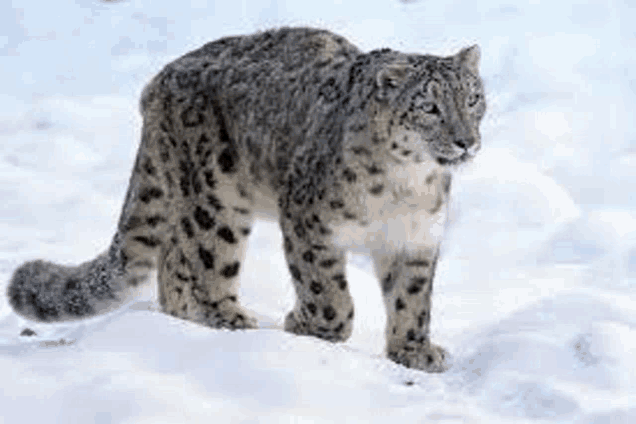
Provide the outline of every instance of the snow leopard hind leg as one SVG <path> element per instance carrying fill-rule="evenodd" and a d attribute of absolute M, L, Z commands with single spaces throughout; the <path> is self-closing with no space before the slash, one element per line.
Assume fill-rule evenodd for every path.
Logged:
<path fill-rule="evenodd" d="M 31 319 L 47 322 L 63 321 L 85 318 L 103 313 L 120 305 L 131 296 L 130 290 L 146 279 L 153 269 L 158 268 L 159 301 L 164 311 L 174 316 L 195 321 L 214 328 L 255 328 L 257 323 L 237 302 L 237 285 L 241 259 L 251 222 L 250 197 L 247 189 L 239 188 L 242 177 L 235 148 L 231 148 L 221 117 L 214 116 L 218 111 L 201 102 L 196 93 L 201 90 L 196 81 L 187 80 L 185 86 L 179 72 L 159 74 L 145 90 L 142 99 L 143 130 L 142 137 L 116 234 L 107 252 L 79 266 L 63 266 L 39 260 L 26 263 L 14 272 L 8 288 L 9 302 L 17 313 Z M 175 89 L 187 96 L 188 102 L 173 102 Z"/>
<path fill-rule="evenodd" d="M 153 128 L 153 139 L 158 140 L 155 147 L 165 164 L 163 168 L 173 197 L 169 231 L 162 244 L 158 264 L 158 283 L 159 301 L 164 312 L 176 317 L 193 321 L 213 328 L 242 329 L 257 328 L 257 321 L 238 303 L 238 290 L 239 276 L 253 217 L 254 191 L 245 158 L 241 157 L 240 148 L 230 136 L 215 90 L 205 80 L 201 73 L 194 72 L 188 67 L 181 69 L 176 67 L 163 75 L 163 82 L 155 84 L 156 92 L 152 103 L 158 110 L 157 127 Z"/>

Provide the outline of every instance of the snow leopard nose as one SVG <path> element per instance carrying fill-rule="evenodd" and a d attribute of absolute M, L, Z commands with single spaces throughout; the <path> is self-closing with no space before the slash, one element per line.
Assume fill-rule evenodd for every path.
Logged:
<path fill-rule="evenodd" d="M 456 146 L 464 150 L 468 150 L 469 149 L 475 144 L 476 140 L 474 137 L 467 137 L 463 138 L 456 138 L 453 142 Z"/>

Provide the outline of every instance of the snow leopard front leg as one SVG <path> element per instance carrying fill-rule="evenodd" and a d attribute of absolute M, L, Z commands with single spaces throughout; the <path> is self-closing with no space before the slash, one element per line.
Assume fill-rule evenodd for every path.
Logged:
<path fill-rule="evenodd" d="M 376 273 L 380 281 L 387 315 L 386 334 L 386 346 L 387 356 L 392 360 L 407 367 L 419 369 L 429 372 L 443 372 L 449 368 L 446 362 L 447 352 L 442 348 L 430 342 L 429 334 L 431 308 L 432 286 L 438 257 L 439 247 L 419 250 L 411 250 L 405 249 L 392 253 L 375 252 L 373 256 Z"/>
<path fill-rule="evenodd" d="M 331 230 L 324 223 L 316 208 L 293 213 L 289 210 L 281 212 L 281 225 L 284 237 L 284 250 L 297 298 L 294 309 L 286 316 L 284 327 L 286 331 L 301 335 L 310 335 L 331 341 L 344 341 L 351 335 L 354 312 L 353 304 L 345 274 L 346 252 L 331 243 Z"/>

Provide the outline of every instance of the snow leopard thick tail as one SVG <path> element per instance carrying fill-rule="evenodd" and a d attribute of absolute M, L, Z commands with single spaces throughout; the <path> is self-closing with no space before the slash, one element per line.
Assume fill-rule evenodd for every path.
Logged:
<path fill-rule="evenodd" d="M 16 313 L 28 319 L 45 322 L 59 322 L 91 317 L 117 308 L 130 299 L 132 290 L 150 274 L 151 268 L 141 269 L 133 275 L 125 270 L 125 260 L 120 247 L 119 231 L 115 236 L 109 249 L 92 260 L 76 266 L 65 266 L 42 260 L 37 260 L 26 262 L 14 271 L 7 290 L 9 303 Z"/>
<path fill-rule="evenodd" d="M 142 222 L 138 217 L 150 207 L 156 206 L 161 210 L 163 203 L 156 205 L 145 200 L 156 200 L 152 191 L 141 189 L 141 185 L 146 182 L 138 172 L 133 172 L 116 232 L 108 249 L 93 259 L 76 266 L 65 266 L 42 260 L 27 261 L 15 270 L 9 282 L 7 293 L 9 303 L 16 313 L 26 318 L 43 322 L 56 322 L 83 319 L 105 313 L 123 305 L 133 298 L 141 284 L 146 281 L 156 267 L 157 255 L 166 230 L 166 219 L 152 215 Z M 140 155 L 138 154 L 135 165 L 136 170 L 140 165 Z"/>
<path fill-rule="evenodd" d="M 43 322 L 56 322 L 83 319 L 108 312 L 125 304 L 138 293 L 139 285 L 147 281 L 152 271 L 156 269 L 159 255 L 165 241 L 169 227 L 166 214 L 169 208 L 167 197 L 161 187 L 166 185 L 163 173 L 159 173 L 151 163 L 147 153 L 152 125 L 146 125 L 147 120 L 153 121 L 152 111 L 144 110 L 144 97 L 142 96 L 142 114 L 145 118 L 141 141 L 128 187 L 116 232 L 108 249 L 93 259 L 76 266 L 65 266 L 42 260 L 27 261 L 15 270 L 9 282 L 7 293 L 9 303 L 16 313 L 26 318 Z M 149 84 L 144 92 L 146 97 L 152 93 L 153 84 Z"/>

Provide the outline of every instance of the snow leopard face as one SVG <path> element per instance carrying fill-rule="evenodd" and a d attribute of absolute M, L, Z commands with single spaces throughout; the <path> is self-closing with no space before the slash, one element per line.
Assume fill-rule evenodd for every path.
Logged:
<path fill-rule="evenodd" d="M 389 147 L 391 154 L 399 160 L 418 163 L 426 160 L 435 162 L 443 166 L 452 166 L 470 160 L 480 148 L 481 144 L 479 126 L 486 110 L 486 106 L 483 84 L 478 74 L 479 50 L 477 45 L 463 50 L 455 56 L 441 58 L 430 56 L 407 56 L 405 62 L 388 66 L 378 75 L 378 84 L 386 90 L 388 100 L 391 104 L 392 115 L 388 121 L 391 131 Z"/>

